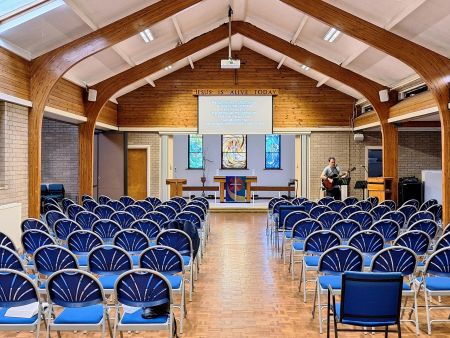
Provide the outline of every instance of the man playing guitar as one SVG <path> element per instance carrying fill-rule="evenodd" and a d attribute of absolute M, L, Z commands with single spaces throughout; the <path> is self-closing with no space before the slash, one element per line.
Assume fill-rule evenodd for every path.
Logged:
<path fill-rule="evenodd" d="M 326 195 L 332 197 L 336 200 L 341 200 L 341 192 L 340 187 L 338 184 L 338 179 L 348 176 L 348 172 L 341 173 L 340 168 L 336 166 L 336 161 L 334 157 L 330 157 L 328 160 L 329 164 L 324 169 L 320 177 L 323 185 L 326 190 Z"/>

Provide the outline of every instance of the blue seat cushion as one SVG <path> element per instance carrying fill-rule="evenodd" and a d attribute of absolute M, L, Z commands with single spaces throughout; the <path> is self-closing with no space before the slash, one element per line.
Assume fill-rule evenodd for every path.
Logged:
<path fill-rule="evenodd" d="M 292 238 L 292 231 L 285 231 L 284 234 L 285 238 L 289 239 Z"/>
<path fill-rule="evenodd" d="M 99 281 L 104 289 L 114 289 L 115 283 L 118 278 L 121 275 L 119 274 L 117 275 L 111 275 L 101 276 L 99 277 Z"/>
<path fill-rule="evenodd" d="M 342 280 L 340 275 L 338 276 L 333 276 L 335 275 L 330 276 L 326 275 L 328 276 L 320 276 L 319 278 L 319 282 L 320 286 L 324 289 L 327 289 L 330 284 L 332 288 L 332 289 L 339 290 L 341 289 L 341 280 Z"/>
<path fill-rule="evenodd" d="M 139 266 L 139 257 L 140 259 L 139 255 L 132 255 L 132 261 L 134 266 Z"/>
<path fill-rule="evenodd" d="M 179 289 L 181 285 L 182 279 L 183 277 L 179 275 L 168 275 L 164 274 L 165 276 L 168 280 L 173 290 L 174 289 Z"/>
<path fill-rule="evenodd" d="M 370 267 L 371 265 L 372 260 L 373 256 L 364 256 L 364 266 L 366 267 Z"/>
<path fill-rule="evenodd" d="M 168 323 L 169 317 L 169 315 L 161 315 L 151 319 L 146 319 L 142 318 L 142 314 L 143 310 L 141 309 L 133 313 L 124 313 L 123 317 L 121 321 L 122 324 L 163 324 Z"/>
<path fill-rule="evenodd" d="M 86 267 L 87 265 L 87 257 L 89 256 L 85 255 L 80 255 L 82 256 L 78 256 L 78 260 L 79 266 L 81 266 Z"/>
<path fill-rule="evenodd" d="M 319 262 L 320 256 L 305 256 L 304 259 L 305 265 L 309 267 L 317 267 Z"/>
<path fill-rule="evenodd" d="M 450 277 L 426 277 L 426 285 L 428 290 L 435 291 L 444 291 L 448 290 L 450 293 Z M 418 278 L 419 282 L 422 279 Z"/>
<path fill-rule="evenodd" d="M 0 308 L 0 324 L 31 324 L 35 323 L 37 319 L 37 315 L 34 316 L 30 318 L 9 317 L 5 317 L 6 312 L 9 308 Z"/>
<path fill-rule="evenodd" d="M 297 241 L 292 243 L 294 250 L 299 251 L 303 251 L 304 247 L 304 242 L 302 242 L 304 241 L 300 242 Z"/>
<path fill-rule="evenodd" d="M 185 266 L 190 265 L 190 256 L 182 256 L 183 260 L 183 263 Z"/>
<path fill-rule="evenodd" d="M 351 317 L 349 318 L 342 319 L 342 323 L 345 324 L 360 326 L 372 326 L 374 327 L 379 326 L 394 325 L 396 324 L 395 320 L 394 320 L 390 318 L 386 319 L 382 318 L 370 318 L 366 319 L 362 318 L 358 318 L 352 319 Z M 340 303 L 336 303 L 335 309 L 336 311 L 336 316 L 338 319 L 338 321 L 341 321 L 340 318 Z"/>
<path fill-rule="evenodd" d="M 78 308 L 65 308 L 57 317 L 54 322 L 56 324 L 99 324 L 103 317 L 103 306 L 101 304 Z"/>

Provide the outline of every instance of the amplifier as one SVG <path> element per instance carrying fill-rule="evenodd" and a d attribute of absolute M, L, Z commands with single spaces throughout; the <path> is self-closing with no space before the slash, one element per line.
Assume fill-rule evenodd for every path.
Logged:
<path fill-rule="evenodd" d="M 400 206 L 406 201 L 410 199 L 414 199 L 418 200 L 421 205 L 423 202 L 423 194 L 422 183 L 418 179 L 414 177 L 415 178 L 404 178 L 399 180 L 398 189 L 398 201 Z"/>

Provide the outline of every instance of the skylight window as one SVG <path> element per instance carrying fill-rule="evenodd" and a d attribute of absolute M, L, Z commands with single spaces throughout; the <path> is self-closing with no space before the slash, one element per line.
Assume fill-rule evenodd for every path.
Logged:
<path fill-rule="evenodd" d="M 17 12 L 21 10 L 26 10 L 26 9 L 38 4 L 48 1 L 49 0 L 1 0 L 0 3 L 0 20 L 2 20 L 6 17 L 9 16 L 10 13 Z"/>

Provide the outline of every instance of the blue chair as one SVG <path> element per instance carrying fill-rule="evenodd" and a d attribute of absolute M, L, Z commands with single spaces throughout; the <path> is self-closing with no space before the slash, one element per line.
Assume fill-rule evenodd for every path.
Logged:
<path fill-rule="evenodd" d="M 132 205 L 136 202 L 132 197 L 128 196 L 121 196 L 119 199 L 119 200 L 125 207 L 125 208 Z"/>
<path fill-rule="evenodd" d="M 447 234 L 442 235 L 437 241 L 434 248 L 435 251 L 439 250 L 443 248 L 450 247 L 450 233 L 445 233 Z"/>
<path fill-rule="evenodd" d="M 155 241 L 157 236 L 161 231 L 161 229 L 158 224 L 154 221 L 153 221 L 146 219 L 139 219 L 132 223 L 131 228 L 132 229 L 136 229 L 143 232 L 148 238 L 151 241 Z"/>
<path fill-rule="evenodd" d="M 402 234 L 394 241 L 393 246 L 400 246 L 405 247 L 410 249 L 420 258 L 425 258 L 429 249 L 431 244 L 431 240 L 428 234 L 422 231 L 418 230 L 412 230 L 406 232 Z M 419 260 L 417 269 L 422 268 L 425 266 Z"/>
<path fill-rule="evenodd" d="M 303 197 L 297 197 L 295 198 L 290 202 L 294 205 L 301 205 L 304 201 L 308 200 L 307 198 Z M 278 200 L 284 199 L 280 197 L 278 198 L 274 198 L 271 200 L 275 199 L 279 199 Z"/>
<path fill-rule="evenodd" d="M 91 196 L 87 194 L 83 194 L 81 197 L 81 201 L 84 202 L 86 200 L 93 200 L 95 199 Z"/>
<path fill-rule="evenodd" d="M 442 222 L 442 205 L 440 204 L 434 204 L 427 209 L 425 210 L 432 213 L 434 217 L 434 220 L 439 224 L 443 223 Z"/>
<path fill-rule="evenodd" d="M 316 281 L 318 309 L 319 327 L 321 333 L 323 332 L 322 317 L 322 303 L 321 296 L 327 293 L 330 287 L 333 294 L 340 293 L 341 287 L 341 275 L 347 271 L 363 271 L 364 261 L 363 254 L 355 248 L 349 246 L 341 245 L 330 248 L 320 256 L 318 267 L 318 277 Z M 313 307 L 313 318 L 315 312 L 316 304 L 315 306 L 316 299 L 315 297 Z"/>
<path fill-rule="evenodd" d="M 125 208 L 125 212 L 126 212 L 132 215 L 136 220 L 139 219 L 143 218 L 143 217 L 147 212 L 145 209 L 137 205 L 130 205 Z"/>
<path fill-rule="evenodd" d="M 337 303 L 332 289 L 328 291 L 328 308 L 327 337 L 330 337 L 330 326 L 331 318 L 333 318 L 334 325 L 335 337 L 338 337 L 338 332 L 343 331 L 367 331 L 366 327 L 372 327 L 371 332 L 384 332 L 386 338 L 388 335 L 388 327 L 393 325 L 397 326 L 398 337 L 401 337 L 400 317 L 402 289 L 403 280 L 400 273 L 375 273 L 353 272 L 344 272 L 342 276 L 342 290 L 340 303 Z M 360 329 L 338 329 L 338 324 L 342 324 L 363 327 Z M 384 329 L 373 329 L 373 327 L 384 327 Z"/>
<path fill-rule="evenodd" d="M 0 330 L 35 332 L 35 337 L 39 338 L 41 319 L 44 311 L 39 297 L 36 285 L 31 278 L 22 272 L 9 269 L 0 269 Z M 8 317 L 5 315 L 9 308 L 11 308 L 32 304 L 37 302 L 37 314 L 29 318 Z"/>
<path fill-rule="evenodd" d="M 54 223 L 60 219 L 64 219 L 68 217 L 63 213 L 59 211 L 54 210 L 50 210 L 52 211 L 48 211 L 45 215 L 44 218 L 47 225 L 52 232 L 54 232 Z"/>
<path fill-rule="evenodd" d="M 49 309 L 49 321 L 47 327 L 47 337 L 52 330 L 59 331 L 101 331 L 104 338 L 107 324 L 109 326 L 108 310 L 103 289 L 97 278 L 87 272 L 76 269 L 68 269 L 56 272 L 49 277 L 46 288 L 48 297 Z M 62 312 L 54 312 L 55 305 L 62 308 Z"/>
<path fill-rule="evenodd" d="M 190 222 L 196 227 L 201 241 L 200 248 L 200 253 L 199 257 L 202 257 L 205 249 L 206 241 L 207 238 L 205 228 L 203 227 L 204 223 L 201 220 L 201 219 L 196 213 L 188 211 L 182 211 L 176 215 L 175 220 L 185 222 Z"/>
<path fill-rule="evenodd" d="M 344 207 L 340 212 L 344 219 L 346 219 L 352 214 L 359 211 L 362 211 L 361 208 L 355 205 L 351 205 Z"/>
<path fill-rule="evenodd" d="M 99 205 L 95 200 L 91 199 L 87 199 L 82 202 L 83 207 L 88 211 L 93 212 L 94 212 L 95 208 Z"/>
<path fill-rule="evenodd" d="M 87 256 L 91 250 L 95 248 L 104 244 L 100 236 L 92 231 L 84 230 L 73 231 L 68 237 L 67 240 L 67 245 L 69 250 L 76 255 L 79 263 L 80 267 L 84 268 L 87 267 Z"/>
<path fill-rule="evenodd" d="M 0 246 L 8 248 L 14 251 L 15 252 L 17 252 L 17 249 L 14 243 L 9 236 L 2 232 L 0 232 Z"/>
<path fill-rule="evenodd" d="M 114 211 L 124 211 L 125 209 L 125 205 L 119 201 L 117 200 L 109 200 L 106 205 L 111 207 Z"/>
<path fill-rule="evenodd" d="M 421 211 L 425 211 L 426 210 L 433 205 L 438 204 L 438 201 L 435 199 L 431 199 L 426 201 L 420 206 L 421 207 L 417 210 Z"/>
<path fill-rule="evenodd" d="M 73 204 L 68 206 L 67 211 L 68 218 L 72 220 L 75 220 L 76 216 L 79 212 L 86 211 L 82 206 L 75 204 Z"/>
<path fill-rule="evenodd" d="M 116 315 L 114 329 L 114 337 L 116 337 L 117 331 L 127 331 L 134 330 L 138 331 L 155 330 L 167 330 L 169 333 L 169 337 L 173 337 L 173 324 L 174 320 L 172 291 L 170 283 L 166 277 L 158 272 L 146 269 L 136 269 L 125 273 L 120 276 L 115 285 L 115 298 L 117 302 L 115 310 Z M 156 306 L 163 304 L 169 304 L 168 314 L 158 316 L 151 319 L 146 319 L 142 318 L 143 308 Z M 121 304 L 134 307 L 142 308 L 134 313 L 125 313 L 121 316 L 120 307 Z"/>
<path fill-rule="evenodd" d="M 25 257 L 29 264 L 33 263 L 32 262 L 32 257 L 37 249 L 45 245 L 56 245 L 55 241 L 48 233 L 38 230 L 28 230 L 22 234 L 21 239 L 22 247 L 25 253 Z"/>
<path fill-rule="evenodd" d="M 303 286 L 304 302 L 306 302 L 306 293 L 307 291 L 306 286 L 308 282 L 313 282 L 316 280 L 307 280 L 306 275 L 308 271 L 317 271 L 319 259 L 321 254 L 332 247 L 341 245 L 341 240 L 339 236 L 335 233 L 331 231 L 327 230 L 319 230 L 314 232 L 307 236 L 304 242 L 303 259 L 300 279 L 299 286 L 299 292 L 303 282 Z"/>
<path fill-rule="evenodd" d="M 151 220 L 155 222 L 161 227 L 165 222 L 169 221 L 169 218 L 164 214 L 160 212 L 156 211 L 153 211 L 146 214 L 143 219 L 146 219 Z"/>
<path fill-rule="evenodd" d="M 37 219 L 31 218 L 27 218 L 21 222 L 21 231 L 23 232 L 34 229 L 35 230 L 40 230 L 49 233 L 49 230 L 45 224 L 41 221 Z"/>
<path fill-rule="evenodd" d="M 154 208 L 155 208 L 162 203 L 160 199 L 156 197 L 149 197 L 145 198 L 145 200 L 151 203 L 153 207 Z"/>
<path fill-rule="evenodd" d="M 101 219 L 109 219 L 111 216 L 115 211 L 113 208 L 107 205 L 105 205 L 101 204 L 94 209 L 94 213 Z"/>
<path fill-rule="evenodd" d="M 415 199 L 411 199 L 406 201 L 402 204 L 402 206 L 411 205 L 409 206 L 414 206 L 417 212 L 418 208 L 419 210 L 420 202 L 417 200 Z"/>
<path fill-rule="evenodd" d="M 134 229 L 125 229 L 118 232 L 115 236 L 113 240 L 113 245 L 117 246 L 123 249 L 129 253 L 132 257 L 134 266 L 138 266 L 139 262 L 139 256 L 144 249 L 149 248 L 150 242 L 146 235 L 142 232 L 138 230 Z"/>
<path fill-rule="evenodd" d="M 394 220 L 388 219 L 383 219 L 385 220 L 380 220 L 376 222 L 371 226 L 370 230 L 376 231 L 383 235 L 385 242 L 390 242 L 396 239 L 398 236 L 400 232 L 400 228 L 398 224 Z"/>
<path fill-rule="evenodd" d="M 292 228 L 298 221 L 309 218 L 309 215 L 305 212 L 297 210 L 298 211 L 290 211 L 293 209 L 299 206 L 288 206 L 280 208 L 280 218 L 279 223 L 280 223 L 278 231 L 281 231 L 283 236 L 282 241 L 281 255 L 285 264 L 285 256 L 286 258 L 285 251 L 287 247 L 289 250 L 289 244 L 292 239 Z M 284 208 L 288 208 L 287 210 L 288 214 L 284 216 Z"/>
<path fill-rule="evenodd" d="M 343 201 L 346 206 L 356 205 L 358 203 L 358 199 L 357 198 L 353 196 L 348 196 L 350 197 L 345 198 Z"/>
<path fill-rule="evenodd" d="M 76 256 L 71 252 L 65 248 L 57 245 L 47 245 L 39 248 L 35 251 L 33 259 L 35 264 L 35 268 L 38 273 L 38 279 L 39 291 L 41 294 L 45 294 L 46 282 L 50 275 L 51 275 L 55 272 L 66 269 L 78 269 L 79 265 Z"/>
<path fill-rule="evenodd" d="M 187 201 L 183 198 L 179 196 L 176 196 L 171 198 L 171 200 L 173 200 L 178 203 L 181 207 L 182 209 L 187 205 Z M 206 198 L 199 200 L 202 201 L 204 203 L 209 204 Z"/>
<path fill-rule="evenodd" d="M 140 259 L 139 268 L 154 270 L 164 275 L 170 283 L 173 293 L 181 296 L 181 300 L 179 305 L 173 305 L 180 309 L 180 333 L 183 333 L 183 320 L 186 314 L 185 301 L 184 267 L 182 255 L 174 249 L 166 246 L 155 246 L 149 248 L 142 252 Z"/>
<path fill-rule="evenodd" d="M 343 219 L 342 215 L 340 213 L 333 211 L 328 211 L 319 216 L 317 219 L 322 225 L 323 229 L 329 230 L 332 226 L 332 225 L 338 221 Z"/>
<path fill-rule="evenodd" d="M 340 221 L 339 221 L 334 224 L 330 230 L 335 232 L 340 236 L 343 241 L 346 241 L 352 236 L 356 233 L 362 230 L 361 227 L 356 221 L 348 219 L 344 219 Z"/>
<path fill-rule="evenodd" d="M 153 211 L 153 205 L 149 202 L 145 200 L 137 200 L 134 205 L 136 205 L 142 207 L 146 212 L 147 213 Z"/>
<path fill-rule="evenodd" d="M 345 203 L 341 201 L 337 200 L 335 200 L 331 202 L 327 205 L 333 210 L 331 211 L 339 212 L 344 208 L 346 207 Z"/>
<path fill-rule="evenodd" d="M 395 201 L 391 200 L 385 200 L 381 202 L 380 205 L 384 205 L 388 206 L 391 210 L 392 211 L 396 210 L 397 206 Z"/>
<path fill-rule="evenodd" d="M 372 215 L 369 212 L 365 211 L 358 211 L 351 214 L 346 218 L 355 221 L 361 226 L 362 230 L 367 230 L 371 227 L 373 223 L 373 219 Z"/>
<path fill-rule="evenodd" d="M 305 212 L 309 213 L 313 208 L 317 206 L 317 203 L 312 201 L 307 200 L 305 201 L 300 205 L 304 208 L 304 210 Z"/>
<path fill-rule="evenodd" d="M 439 322 L 448 322 L 450 321 L 445 319 L 435 320 L 431 319 L 431 309 L 442 307 L 442 305 L 433 305 L 430 301 L 430 297 L 435 296 L 442 296 L 446 297 L 450 296 L 450 246 L 436 251 L 427 259 L 422 277 L 416 279 L 416 283 L 419 291 L 423 288 L 424 292 L 425 306 L 425 310 L 427 322 L 427 330 L 429 335 L 431 335 L 432 327 L 432 323 L 436 321 Z"/>
<path fill-rule="evenodd" d="M 186 205 L 189 206 L 196 206 L 202 208 L 202 209 L 206 215 L 208 213 L 209 205 L 209 204 L 207 205 L 203 202 L 200 200 L 192 200 Z"/>
<path fill-rule="evenodd" d="M 384 205 L 378 205 L 376 206 L 370 210 L 370 213 L 373 217 L 375 222 L 379 220 L 387 213 L 391 211 L 392 211 L 388 206 Z"/>
<path fill-rule="evenodd" d="M 70 219 L 61 219 L 56 222 L 54 226 L 55 236 L 57 240 L 61 243 L 62 243 L 66 241 L 68 236 L 73 232 L 77 230 L 83 230 L 81 226 L 77 223 L 74 221 Z"/>
<path fill-rule="evenodd" d="M 71 205 L 76 204 L 74 201 L 68 198 L 63 198 L 62 201 L 63 212 L 67 212 L 68 207 Z"/>
<path fill-rule="evenodd" d="M 362 211 L 369 212 L 372 208 L 373 207 L 371 202 L 367 200 L 362 200 L 358 202 L 355 205 L 361 208 Z"/>
<path fill-rule="evenodd" d="M 0 269 L 9 269 L 19 271 L 25 273 L 25 268 L 22 261 L 20 257 L 16 252 L 9 248 L 8 247 L 0 246 Z"/>
<path fill-rule="evenodd" d="M 192 301 L 192 296 L 194 288 L 194 276 L 197 270 L 197 261 L 193 255 L 193 248 L 191 238 L 184 232 L 180 230 L 174 229 L 168 229 L 170 230 L 165 230 L 159 233 L 156 239 L 156 244 L 170 247 L 178 251 L 182 255 L 185 271 L 189 271 L 189 282 L 190 286 L 189 295 L 189 300 Z"/>
<path fill-rule="evenodd" d="M 133 269 L 133 264 L 131 256 L 123 249 L 119 247 L 111 245 L 101 245 L 103 246 L 98 246 L 91 250 L 87 260 L 88 264 L 87 268 L 90 272 L 99 276 L 99 282 L 101 283 L 105 293 L 109 295 L 113 293 L 115 283 L 121 274 Z"/>
<path fill-rule="evenodd" d="M 207 208 L 208 210 L 210 206 L 209 203 L 209 202 L 207 198 L 200 196 L 196 196 L 198 197 L 194 197 L 192 201 L 199 201 L 203 203 Z"/>
<path fill-rule="evenodd" d="M 400 229 L 403 229 L 406 224 L 406 216 L 400 211 L 391 211 L 382 216 L 381 220 L 389 219 L 394 221 L 399 225 Z"/>
<path fill-rule="evenodd" d="M 384 248 L 384 239 L 381 233 L 371 230 L 363 230 L 356 233 L 348 240 L 348 245 L 357 249 L 364 255 L 364 266 L 368 268 L 371 264 L 372 258 L 373 256 Z"/>
<path fill-rule="evenodd" d="M 370 202 L 372 206 L 372 208 L 378 205 L 379 200 L 378 197 L 374 196 L 371 196 L 366 199 L 366 200 Z"/>
<path fill-rule="evenodd" d="M 402 205 L 397 211 L 402 212 L 405 216 L 407 222 L 411 216 L 417 212 L 417 208 L 413 205 Z M 405 225 L 406 227 L 406 224 Z"/>
<path fill-rule="evenodd" d="M 56 211 L 63 212 L 61 208 L 59 206 L 52 203 L 45 203 L 43 207 L 43 210 L 44 214 L 48 212 L 48 211 L 52 211 L 52 210 Z"/>
<path fill-rule="evenodd" d="M 107 196 L 103 195 L 102 195 L 98 197 L 98 201 L 100 205 L 105 205 L 112 199 Z"/>
<path fill-rule="evenodd" d="M 319 221 L 311 218 L 307 218 L 299 220 L 295 223 L 292 229 L 292 237 L 290 255 L 289 267 L 291 272 L 291 277 L 293 281 L 295 274 L 295 263 L 302 263 L 303 261 L 302 255 L 300 255 L 300 260 L 296 260 L 296 257 L 303 253 L 304 249 L 304 242 L 307 237 L 311 234 L 316 231 L 322 230 L 322 226 Z"/>
<path fill-rule="evenodd" d="M 131 225 L 136 219 L 134 216 L 129 213 L 125 211 L 118 211 L 111 215 L 110 219 L 120 225 L 122 229 L 127 229 L 131 227 Z"/>
<path fill-rule="evenodd" d="M 162 204 L 155 208 L 155 212 L 156 211 L 160 212 L 167 216 L 169 220 L 171 220 L 175 218 L 177 214 L 177 211 L 171 206 Z"/>
<path fill-rule="evenodd" d="M 309 214 L 311 218 L 316 219 L 318 219 L 319 216 L 326 212 L 332 211 L 328 206 L 324 205 L 318 205 L 316 206 L 310 210 Z"/>
<path fill-rule="evenodd" d="M 84 230 L 91 230 L 94 223 L 100 219 L 97 215 L 92 212 L 88 211 L 84 211 L 77 214 L 75 220 Z"/>
<path fill-rule="evenodd" d="M 101 239 L 106 243 L 112 243 L 112 241 L 114 237 L 118 232 L 122 230 L 122 229 L 119 224 L 111 220 L 107 219 L 100 219 L 93 224 L 92 229 L 93 232 L 100 236 Z"/>
<path fill-rule="evenodd" d="M 182 211 L 186 211 L 193 212 L 198 215 L 201 219 L 202 221 L 206 221 L 206 214 L 204 210 L 204 209 L 197 205 L 193 204 L 188 204 L 190 205 L 186 205 L 182 210 Z"/>
<path fill-rule="evenodd" d="M 438 226 L 436 222 L 432 220 L 428 219 L 423 219 L 413 223 L 408 229 L 409 231 L 412 230 L 418 230 L 423 231 L 429 235 L 432 241 L 435 238 L 438 230 Z"/>
<path fill-rule="evenodd" d="M 182 209 L 182 208 L 180 204 L 174 200 L 170 200 L 163 202 L 162 205 L 166 205 L 172 207 L 178 214 Z"/>
<path fill-rule="evenodd" d="M 407 228 L 408 226 L 408 228 L 413 224 L 418 221 L 423 220 L 434 220 L 434 216 L 431 212 L 427 211 L 419 211 L 415 213 L 408 219 Z"/>
<path fill-rule="evenodd" d="M 334 198 L 330 196 L 326 196 L 322 197 L 322 198 L 318 200 L 318 204 L 321 205 L 327 205 L 333 201 L 334 201 Z"/>

